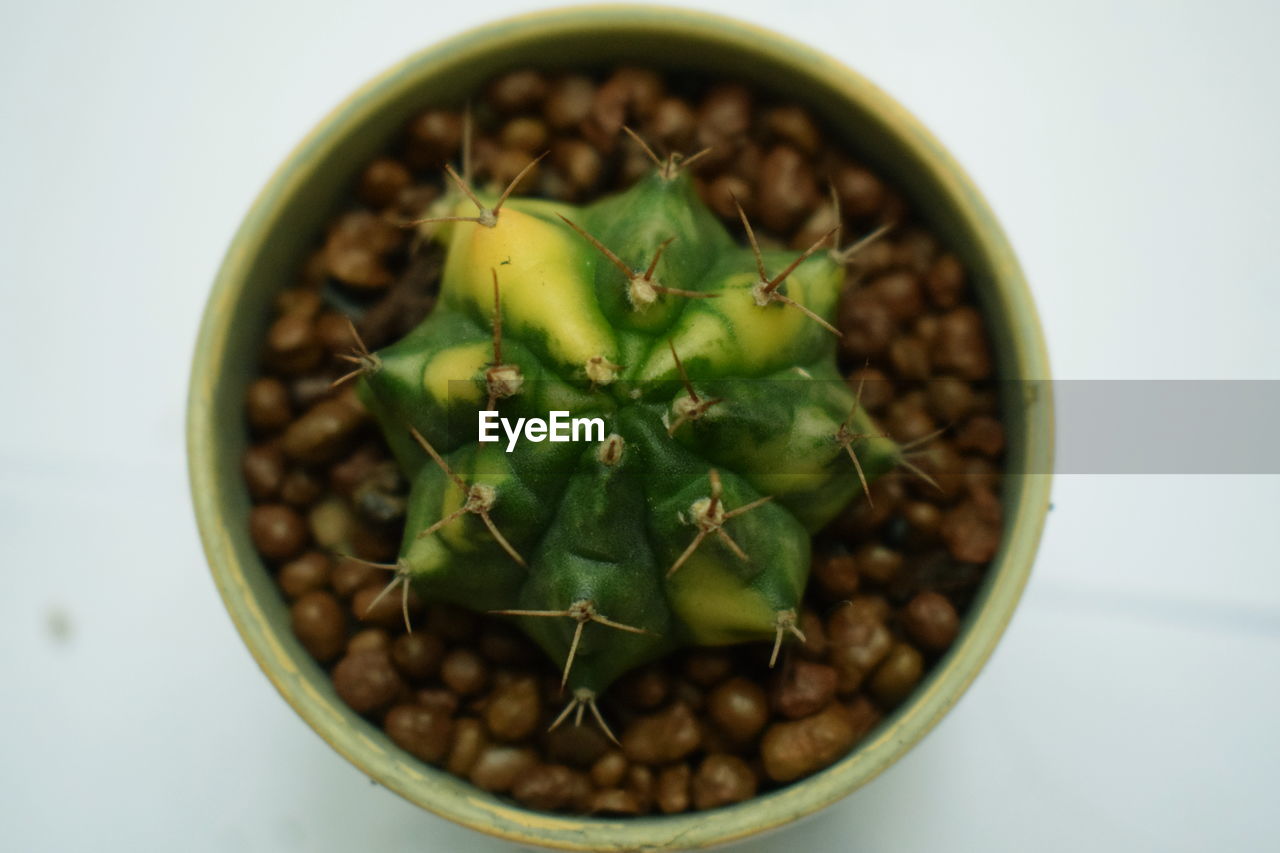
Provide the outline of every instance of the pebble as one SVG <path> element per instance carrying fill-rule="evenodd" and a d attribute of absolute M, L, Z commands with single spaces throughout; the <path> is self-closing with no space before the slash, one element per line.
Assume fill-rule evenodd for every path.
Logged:
<path fill-rule="evenodd" d="M 566 75 L 555 80 L 551 85 L 543 107 L 543 115 L 550 127 L 556 130 L 563 131 L 578 125 L 588 118 L 595 96 L 595 85 L 589 78 L 582 75 Z"/>
<path fill-rule="evenodd" d="M 311 319 L 299 313 L 289 313 L 280 317 L 271 324 L 267 332 L 264 359 L 269 366 L 280 373 L 291 376 L 304 373 L 316 367 L 324 353 Z"/>
<path fill-rule="evenodd" d="M 418 705 L 397 705 L 388 712 L 384 721 L 384 727 L 394 743 L 427 763 L 438 763 L 448 754 L 453 726 L 448 716 L 438 711 Z"/>
<path fill-rule="evenodd" d="M 843 552 L 815 553 L 811 568 L 811 574 L 819 586 L 830 596 L 837 599 L 849 597 L 857 592 L 859 585 L 859 576 L 857 562 L 853 555 Z"/>
<path fill-rule="evenodd" d="M 294 634 L 313 657 L 322 662 L 329 662 L 343 652 L 346 638 L 346 625 L 342 609 L 332 594 L 322 590 L 315 590 L 302 596 L 290 608 L 291 623 Z"/>
<path fill-rule="evenodd" d="M 251 538 L 258 551 L 269 560 L 282 561 L 288 560 L 300 554 L 308 543 L 307 527 L 301 516 L 290 507 L 280 504 L 262 504 L 250 510 L 249 525 Z"/>
<path fill-rule="evenodd" d="M 859 607 L 848 605 L 836 610 L 828 620 L 828 635 L 829 639 L 828 660 L 837 673 L 837 692 L 847 695 L 857 690 L 874 667 L 888 654 L 893 642 L 892 636 L 883 621 Z"/>
<path fill-rule="evenodd" d="M 620 678 L 613 689 L 624 702 L 642 710 L 652 710 L 662 704 L 670 695 L 671 679 L 659 666 L 649 665 L 633 670 Z"/>
<path fill-rule="evenodd" d="M 439 671 L 445 652 L 444 642 L 435 636 L 422 630 L 409 634 L 398 635 L 392 644 L 391 651 L 392 660 L 397 669 L 406 679 L 416 682 L 422 682 L 434 677 Z"/>
<path fill-rule="evenodd" d="M 866 543 L 855 552 L 855 560 L 862 574 L 870 580 L 881 585 L 886 585 L 893 581 L 903 565 L 903 554 L 880 543 Z"/>
<path fill-rule="evenodd" d="M 376 568 L 352 559 L 339 558 L 331 571 L 331 581 L 334 591 L 340 598 L 349 599 L 361 588 L 366 586 L 383 573 Z"/>
<path fill-rule="evenodd" d="M 705 688 L 713 686 L 726 678 L 733 669 L 733 662 L 726 650 L 714 648 L 695 648 L 686 655 L 683 669 L 686 677 L 695 684 Z"/>
<path fill-rule="evenodd" d="M 304 468 L 293 468 L 286 473 L 281 483 L 279 494 L 281 501 L 300 510 L 306 509 L 320 498 L 323 493 L 323 484 L 312 471 Z"/>
<path fill-rule="evenodd" d="M 805 660 L 796 660 L 784 667 L 774 678 L 771 700 L 772 707 L 778 714 L 789 719 L 799 719 L 817 712 L 827 705 L 835 696 L 838 678 L 836 670 L 830 666 Z"/>
<path fill-rule="evenodd" d="M 406 166 L 399 161 L 388 157 L 374 159 L 361 175 L 357 193 L 359 200 L 375 208 L 388 208 L 395 203 L 403 191 L 412 185 L 412 175 Z"/>
<path fill-rule="evenodd" d="M 746 743 L 755 738 L 763 729 L 769 717 L 769 705 L 766 691 L 758 684 L 739 675 L 724 682 L 711 691 L 706 700 L 706 712 L 722 733 L 737 743 Z"/>
<path fill-rule="evenodd" d="M 484 712 L 484 720 L 491 736 L 497 740 L 510 742 L 523 740 L 533 734 L 539 727 L 541 708 L 538 685 L 532 677 L 518 678 L 494 691 L 489 697 Z"/>
<path fill-rule="evenodd" d="M 923 673 L 923 658 L 915 648 L 906 643 L 896 643 L 870 679 L 869 689 L 874 698 L 886 705 L 892 707 L 900 703 L 917 685 Z"/>
<path fill-rule="evenodd" d="M 921 338 L 913 336 L 902 336 L 894 339 L 890 346 L 889 360 L 898 379 L 910 381 L 922 381 L 929 378 L 931 370 L 928 345 Z"/>
<path fill-rule="evenodd" d="M 970 497 L 946 513 L 940 524 L 940 535 L 952 557 L 962 562 L 985 563 L 994 557 L 1002 538 L 1001 507 L 998 499 L 989 489 L 977 488 L 969 490 Z"/>
<path fill-rule="evenodd" d="M 488 682 L 489 675 L 487 666 L 482 658 L 472 650 L 464 648 L 455 648 L 446 655 L 441 665 L 440 677 L 446 686 L 460 695 L 465 696 L 475 695 L 481 692 Z"/>
<path fill-rule="evenodd" d="M 642 811 L 639 801 L 632 792 L 620 789 L 598 791 L 592 794 L 589 801 L 589 811 L 593 814 L 599 814 L 625 816 L 639 815 Z"/>
<path fill-rule="evenodd" d="M 847 375 L 846 382 L 856 394 L 861 389 L 860 405 L 868 411 L 874 413 L 882 409 L 893 399 L 895 392 L 893 383 L 884 372 L 876 368 L 865 366 L 856 369 Z"/>
<path fill-rule="evenodd" d="M 628 727 L 622 737 L 622 749 L 630 760 L 641 763 L 658 765 L 678 761 L 697 749 L 701 741 L 700 727 L 694 713 L 685 702 L 676 702 L 662 712 L 639 718 Z"/>
<path fill-rule="evenodd" d="M 442 688 L 423 688 L 415 692 L 414 697 L 416 702 L 424 707 L 435 710 L 452 717 L 457 713 L 460 706 L 460 701 L 456 694 Z"/>
<path fill-rule="evenodd" d="M 452 741 L 445 768 L 451 773 L 457 776 L 467 777 L 487 744 L 484 726 L 479 720 L 472 718 L 455 719 Z"/>
<path fill-rule="evenodd" d="M 292 421 L 293 415 L 288 387 L 277 378 L 265 377 L 256 380 L 250 384 L 246 392 L 245 403 L 246 416 L 251 426 L 256 430 L 264 432 L 274 432 L 285 427 Z"/>
<path fill-rule="evenodd" d="M 308 464 L 321 464 L 334 461 L 347 449 L 356 430 L 364 423 L 366 415 L 365 410 L 354 407 L 344 398 L 321 400 L 287 428 L 281 441 L 281 447 L 285 454 L 296 461 Z"/>
<path fill-rule="evenodd" d="M 578 140 L 564 140 L 556 143 L 552 149 L 551 161 L 575 194 L 593 189 L 600 179 L 605 165 L 598 151 L 588 143 Z"/>
<path fill-rule="evenodd" d="M 547 756 L 551 760 L 584 769 L 590 768 L 598 759 L 610 750 L 612 743 L 596 727 L 584 724 L 580 726 L 572 725 L 562 725 L 544 737 L 543 742 Z M 559 691 L 559 680 L 554 678 L 549 680 L 553 686 L 551 704 L 558 708 L 563 699 Z"/>
<path fill-rule="evenodd" d="M 508 114 L 532 110 L 538 107 L 547 94 L 548 86 L 546 79 L 539 71 L 523 69 L 510 72 L 497 78 L 489 87 L 487 102 L 500 112 Z"/>
<path fill-rule="evenodd" d="M 807 111 L 797 106 L 789 105 L 773 108 L 767 112 L 764 119 L 766 128 L 775 137 L 788 143 L 807 155 L 813 155 L 817 150 L 821 141 L 819 130 Z"/>
<path fill-rule="evenodd" d="M 852 288 L 845 291 L 838 306 L 839 324 L 844 331 L 840 344 L 841 351 L 854 358 L 861 359 L 877 356 L 885 351 L 891 342 L 896 328 L 892 314 L 884 303 L 869 290 L 864 288 Z"/>
<path fill-rule="evenodd" d="M 533 768 L 516 780 L 511 792 L 513 797 L 524 807 L 546 811 L 559 811 L 574 804 L 579 787 L 582 783 L 581 775 L 567 766 L 555 764 L 542 764 Z"/>
<path fill-rule="evenodd" d="M 388 654 L 384 651 L 367 651 L 346 655 L 337 664 L 332 672 L 335 689 L 339 695 L 352 709 L 361 714 L 370 714 L 389 706 L 402 692 L 405 685 L 392 665 Z"/>
<path fill-rule="evenodd" d="M 290 600 L 296 600 L 312 592 L 325 589 L 329 583 L 331 561 L 323 552 L 309 551 L 281 566 L 277 576 L 277 581 L 282 591 Z"/>
<path fill-rule="evenodd" d="M 820 202 L 816 179 L 811 168 L 799 151 L 788 145 L 778 145 L 771 149 L 766 156 L 761 167 L 758 188 L 757 216 L 764 227 L 779 233 L 787 231 L 798 223 L 803 216 Z"/>
<path fill-rule="evenodd" d="M 724 145 L 729 138 L 745 133 L 751 122 L 752 97 L 748 88 L 738 84 L 719 84 L 711 89 L 700 105 L 697 118 L 698 124 L 697 137 L 701 147 Z"/>
<path fill-rule="evenodd" d="M 268 501 L 277 495 L 284 479 L 284 458 L 278 446 L 274 444 L 253 445 L 246 450 L 242 458 L 242 471 L 251 497 L 256 501 Z"/>
<path fill-rule="evenodd" d="M 956 436 L 956 447 L 963 451 L 974 451 L 991 458 L 998 458 L 1005 446 L 1004 430 L 999 421 L 992 417 L 984 415 L 980 415 L 967 421 Z"/>
<path fill-rule="evenodd" d="M 654 799 L 660 811 L 667 815 L 687 811 L 691 801 L 691 790 L 692 772 L 687 762 L 664 767 L 659 773 L 656 783 Z"/>
<path fill-rule="evenodd" d="M 756 794 L 757 780 L 749 765 L 742 759 L 734 755 L 724 754 L 714 754 L 706 757 L 701 763 L 692 781 L 692 796 L 695 807 L 700 810 L 715 808 L 747 800 Z"/>
<path fill-rule="evenodd" d="M 647 134 L 655 141 L 669 148 L 690 154 L 696 122 L 695 113 L 688 103 L 681 98 L 667 97 L 657 103 L 646 127 Z"/>
<path fill-rule="evenodd" d="M 312 536 L 319 547 L 329 550 L 342 550 L 352 535 L 355 521 L 347 505 L 339 498 L 331 497 L 312 507 L 307 516 L 307 524 Z"/>
<path fill-rule="evenodd" d="M 621 784 L 626 775 L 629 765 L 625 754 L 619 750 L 610 750 L 593 763 L 590 769 L 590 779 L 601 789 L 615 788 Z"/>
<path fill-rule="evenodd" d="M 981 380 L 989 377 L 993 369 L 992 359 L 982 326 L 982 320 L 975 308 L 964 306 L 952 310 L 941 316 L 937 335 L 932 345 L 931 356 L 934 363 L 940 371 L 947 372 L 968 380 Z"/>
<path fill-rule="evenodd" d="M 504 146 L 523 151 L 529 155 L 536 155 L 541 153 L 546 147 L 549 137 L 548 129 L 543 121 L 534 117 L 522 116 L 510 120 L 503 127 L 500 134 L 500 138 Z"/>
<path fill-rule="evenodd" d="M 373 583 L 358 590 L 352 599 L 351 608 L 356 618 L 364 624 L 376 626 L 388 630 L 397 630 L 404 627 L 404 618 L 402 592 L 399 587 L 383 595 L 384 590 L 391 579 L 391 572 L 382 572 L 380 577 L 376 578 Z M 413 625 L 413 615 L 420 611 L 420 601 L 414 591 L 410 588 L 409 597 L 410 625 Z"/>
<path fill-rule="evenodd" d="M 811 774 L 829 765 L 847 753 L 855 741 L 856 735 L 845 708 L 837 702 L 833 702 L 819 713 L 801 720 L 775 723 L 766 731 L 761 746 L 761 756 L 766 775 L 775 782 L 789 782 Z"/>
<path fill-rule="evenodd" d="M 750 218 L 756 209 L 755 188 L 739 175 L 725 174 L 717 177 L 707 186 L 704 199 L 714 212 L 726 219 L 737 217 L 737 206 L 739 203 Z"/>
<path fill-rule="evenodd" d="M 926 398 L 929 411 L 940 421 L 948 423 L 958 423 L 971 411 L 974 401 L 973 391 L 969 383 L 955 377 L 940 377 L 929 381 L 926 390 Z"/>
<path fill-rule="evenodd" d="M 902 609 L 900 618 L 906 633 L 923 648 L 937 652 L 946 650 L 955 639 L 959 629 L 959 617 L 953 605 L 945 596 L 933 591 L 923 591 L 914 596 Z"/>
<path fill-rule="evenodd" d="M 910 271 L 900 269 L 880 276 L 872 281 L 870 288 L 887 309 L 894 320 L 900 323 L 913 320 L 923 312 L 925 306 L 922 288 L 918 277 Z"/>
<path fill-rule="evenodd" d="M 518 779 L 532 770 L 538 763 L 538 756 L 532 749 L 500 745 L 488 745 L 481 750 L 470 770 L 468 777 L 470 781 L 482 790 L 495 793 L 504 793 L 510 791 Z"/>
<path fill-rule="evenodd" d="M 420 169 L 437 168 L 455 155 L 461 144 L 463 132 L 463 122 L 460 115 L 452 111 L 433 109 L 420 114 L 407 128 L 407 152 L 411 165 Z"/>
<path fill-rule="evenodd" d="M 833 181 L 843 214 L 855 218 L 869 218 L 879 212 L 885 200 L 885 188 L 881 181 L 872 173 L 863 167 L 854 165 L 844 165 L 836 170 Z"/>
<path fill-rule="evenodd" d="M 955 307 L 962 298 L 965 285 L 965 271 L 959 260 L 952 253 L 944 253 L 934 260 L 925 277 L 925 283 L 931 302 L 939 308 L 946 309 Z"/>
<path fill-rule="evenodd" d="M 351 635 L 347 642 L 346 648 L 347 654 L 357 654 L 361 652 L 376 652 L 385 654 L 390 652 L 391 648 L 390 636 L 386 630 L 379 628 L 365 628 Z"/>

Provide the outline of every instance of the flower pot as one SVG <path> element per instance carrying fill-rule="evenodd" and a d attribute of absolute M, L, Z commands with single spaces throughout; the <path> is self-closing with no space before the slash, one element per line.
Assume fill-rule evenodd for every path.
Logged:
<path fill-rule="evenodd" d="M 1052 403 L 1047 386 L 1001 382 L 1007 440 L 1003 542 L 967 615 L 961 636 L 916 691 L 849 755 L 821 773 L 741 804 L 705 813 L 626 819 L 585 818 L 530 812 L 410 757 L 338 698 L 326 673 L 299 645 L 290 629 L 288 610 L 248 536 L 249 499 L 238 462 L 248 443 L 241 410 L 244 392 L 254 373 L 274 294 L 292 275 L 360 170 L 417 110 L 432 104 L 456 104 L 493 74 L 524 65 L 570 68 L 633 63 L 694 70 L 782 92 L 811 108 L 860 157 L 899 187 L 945 244 L 963 259 L 985 315 L 1001 379 L 1048 379 L 1047 358 L 1036 313 L 1015 257 L 988 207 L 960 168 L 919 123 L 873 85 L 838 63 L 773 33 L 719 17 L 668 8 L 623 6 L 556 10 L 493 24 L 424 51 L 390 69 L 340 105 L 292 153 L 255 202 L 229 248 L 204 315 L 192 373 L 188 419 L 189 471 L 199 527 L 217 586 L 243 639 L 279 692 L 322 737 L 372 779 L 428 810 L 462 824 L 512 841 L 575 850 L 685 849 L 727 842 L 782 826 L 832 803 L 866 783 L 909 750 L 954 704 L 984 664 L 1008 622 L 1028 576 L 1048 507 L 1053 436 Z"/>

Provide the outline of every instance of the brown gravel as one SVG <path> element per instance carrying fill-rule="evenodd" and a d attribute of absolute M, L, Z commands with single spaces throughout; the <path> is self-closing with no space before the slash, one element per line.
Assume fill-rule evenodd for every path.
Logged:
<path fill-rule="evenodd" d="M 721 649 L 692 649 L 626 674 L 602 697 L 601 710 L 621 737 L 618 748 L 594 727 L 546 729 L 563 704 L 557 670 L 519 633 L 501 621 L 411 597 L 414 632 L 405 633 L 397 594 L 373 603 L 389 576 L 359 560 L 395 560 L 408 487 L 351 389 L 329 387 L 349 366 L 337 357 L 352 347 L 348 314 L 371 347 L 380 348 L 410 330 L 432 308 L 443 256 L 392 223 L 417 216 L 442 192 L 441 167 L 458 160 L 464 121 L 457 110 L 429 109 L 408 123 L 400 139 L 353 178 L 350 205 L 335 214 L 293 283 L 279 294 L 262 343 L 262 373 L 244 392 L 247 445 L 241 464 L 252 507 L 247 523 L 253 542 L 275 573 L 300 643 L 330 669 L 337 694 L 408 753 L 531 809 L 621 816 L 720 808 L 804 777 L 840 759 L 915 687 L 962 632 L 965 610 L 1001 542 L 1000 471 L 1006 440 L 994 391 L 995 363 L 963 262 L 914 220 L 904 196 L 827 139 L 825 125 L 800 105 L 766 101 L 738 84 L 667 79 L 630 67 L 599 77 L 517 70 L 492 81 L 475 102 L 475 178 L 495 189 L 541 151 L 550 152 L 520 191 L 577 202 L 625 186 L 649 166 L 621 129 L 625 123 L 662 150 L 713 149 L 693 169 L 698 192 L 738 235 L 736 199 L 772 245 L 804 247 L 837 223 L 828 188 L 838 197 L 846 242 L 885 222 L 896 226 L 852 264 L 838 310 L 840 369 L 868 409 L 899 442 L 922 440 L 910 459 L 941 488 L 902 471 L 883 477 L 814 540 L 811 584 L 799 620 L 807 641 L 788 644 L 775 671 L 767 669 L 768 644 Z"/>
<path fill-rule="evenodd" d="M 621 738 L 622 748 L 628 759 L 643 763 L 660 765 L 680 760 L 698 748 L 702 735 L 699 724 L 692 710 L 686 702 L 678 701 L 665 710 L 638 719 L 627 728 Z"/>
<path fill-rule="evenodd" d="M 701 811 L 743 801 L 755 795 L 758 783 L 752 768 L 740 757 L 727 754 L 712 754 L 702 761 L 692 781 L 692 796 L 695 807 Z"/>
<path fill-rule="evenodd" d="M 775 782 L 787 782 L 808 775 L 827 766 L 846 753 L 855 741 L 856 733 L 845 708 L 837 702 L 831 702 L 822 712 L 798 721 L 774 723 L 765 733 L 761 746 L 761 756 L 766 774 Z"/>
<path fill-rule="evenodd" d="M 397 745 L 424 761 L 434 763 L 440 761 L 446 754 L 449 748 L 453 724 L 447 713 L 417 705 L 398 705 L 389 711 L 384 722 L 388 734 Z"/>
<path fill-rule="evenodd" d="M 384 709 L 401 694 L 404 684 L 392 665 L 387 652 L 374 650 L 349 653 L 338 662 L 333 671 L 334 686 L 340 697 L 358 713 L 371 713 Z"/>

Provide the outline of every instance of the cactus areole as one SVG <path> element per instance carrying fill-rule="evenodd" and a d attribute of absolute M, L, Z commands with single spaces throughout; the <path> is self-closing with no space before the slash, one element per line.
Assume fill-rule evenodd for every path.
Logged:
<path fill-rule="evenodd" d="M 381 351 L 355 353 L 361 398 L 374 414 L 411 485 L 406 531 L 389 589 L 413 587 L 423 599 L 509 616 L 563 668 L 569 711 L 588 708 L 600 719 L 594 698 L 625 671 L 683 646 L 766 641 L 801 635 L 796 620 L 810 565 L 811 536 L 902 458 L 900 447 L 879 434 L 836 368 L 834 314 L 850 250 L 823 249 L 826 237 L 804 254 L 759 249 L 744 215 L 750 246 L 740 246 L 697 196 L 689 177 L 669 160 L 626 191 L 580 207 L 534 199 L 478 196 L 450 169 L 454 186 L 419 227 L 446 250 L 438 306 L 412 333 Z M 496 412 L 507 424 L 559 417 L 603 420 L 604 430 L 586 429 L 574 440 L 542 440 L 531 429 L 509 442 L 491 415 L 483 442 L 484 412 Z"/>

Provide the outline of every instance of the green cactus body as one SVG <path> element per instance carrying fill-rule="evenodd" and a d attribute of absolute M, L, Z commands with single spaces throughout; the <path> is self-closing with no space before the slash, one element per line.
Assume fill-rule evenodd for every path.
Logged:
<path fill-rule="evenodd" d="M 360 389 L 413 485 L 398 571 L 428 600 L 508 613 L 565 671 L 574 696 L 592 698 L 628 669 L 682 646 L 777 639 L 793 625 L 810 567 L 810 537 L 862 490 L 853 455 L 868 480 L 896 465 L 901 451 L 877 431 L 835 369 L 835 337 L 823 324 L 833 315 L 844 274 L 836 252 L 807 256 L 771 293 L 756 264 L 776 275 L 796 259 L 794 254 L 741 247 L 697 197 L 688 176 L 660 168 L 627 191 L 581 208 L 516 197 L 476 217 L 471 201 L 451 195 L 445 217 L 478 219 L 441 223 L 432 236 L 447 249 L 439 305 L 417 330 L 368 358 Z M 478 442 L 477 411 L 488 408 L 512 422 L 557 411 L 604 420 L 605 440 Z M 501 321 L 500 350 L 496 355 L 494 325 Z"/>

